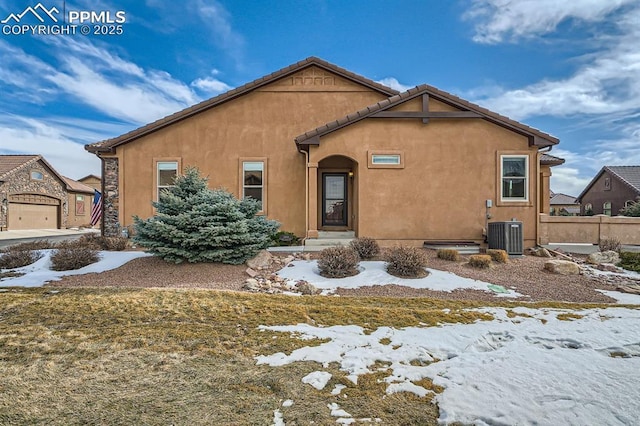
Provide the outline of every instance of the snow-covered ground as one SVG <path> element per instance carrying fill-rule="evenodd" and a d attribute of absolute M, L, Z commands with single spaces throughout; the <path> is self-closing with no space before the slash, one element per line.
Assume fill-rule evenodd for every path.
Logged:
<path fill-rule="evenodd" d="M 509 317 L 504 308 L 486 308 L 482 310 L 495 316 L 493 321 L 470 324 L 443 324 L 436 327 L 380 328 L 371 333 L 356 325 L 321 327 L 306 325 L 260 327 L 264 330 L 288 333 L 294 338 L 311 339 L 330 339 L 324 344 L 296 349 L 291 354 L 277 353 L 257 357 L 257 363 L 275 367 L 299 361 L 315 361 L 324 367 L 335 361 L 347 377 L 354 382 L 378 361 L 387 364 L 386 393 L 409 392 L 422 396 L 432 392 L 415 384 L 419 379 L 428 378 L 445 390 L 434 397 L 440 408 L 440 423 L 445 424 L 455 422 L 480 425 L 536 424 L 541 425 L 635 425 L 640 417 L 640 310 L 612 307 L 606 309 L 566 310 L 517 308 L 512 311 L 524 316 Z M 321 369 L 299 379 L 321 390 L 330 380 L 331 375 Z M 361 423 L 359 419 L 340 411 L 336 404 L 327 408 L 338 414 L 337 422 L 342 424 Z M 277 424 L 286 424 L 286 407 L 277 410 Z M 557 319 L 561 313 L 580 315 L 573 319 Z M 348 388 L 334 388 L 333 393 L 350 394 Z M 359 417 L 368 418 L 366 413 L 358 413 Z"/>
<path fill-rule="evenodd" d="M 136 251 L 101 251 L 99 261 L 80 269 L 67 271 L 55 271 L 51 270 L 51 262 L 50 258 L 53 250 L 42 250 L 43 257 L 34 263 L 24 267 L 13 269 L 11 270 L 15 272 L 25 274 L 20 276 L 5 278 L 0 281 L 0 287 L 18 286 L 29 287 L 39 287 L 50 281 L 59 281 L 63 276 L 74 275 L 79 275 L 91 273 L 97 273 L 117 268 L 130 261 L 138 257 L 149 256 L 147 253 Z"/>

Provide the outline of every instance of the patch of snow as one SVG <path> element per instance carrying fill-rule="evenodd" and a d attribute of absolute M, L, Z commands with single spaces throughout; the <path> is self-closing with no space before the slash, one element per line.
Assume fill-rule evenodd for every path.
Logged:
<path fill-rule="evenodd" d="M 328 404 L 328 407 L 331 411 L 331 416 L 336 417 L 353 417 L 349 413 L 342 409 L 340 407 L 337 403 L 330 403 L 332 404 Z"/>
<path fill-rule="evenodd" d="M 596 289 L 599 292 L 603 294 L 616 300 L 620 304 L 640 305 L 640 295 L 633 294 L 616 291 L 612 291 Z"/>
<path fill-rule="evenodd" d="M 283 419 L 283 414 L 279 411 L 281 410 L 276 409 L 275 411 L 274 409 L 274 422 L 272 426 L 286 426 L 285 423 Z"/>
<path fill-rule="evenodd" d="M 282 407 L 286 407 L 285 408 L 293 406 L 294 402 L 292 400 L 288 399 L 282 403 Z"/>
<path fill-rule="evenodd" d="M 393 383 L 388 386 L 386 390 L 386 394 L 389 395 L 396 393 L 403 392 L 407 392 L 415 394 L 419 397 L 423 397 L 432 392 L 420 386 L 414 384 L 408 381 L 400 383 Z"/>
<path fill-rule="evenodd" d="M 322 290 L 322 294 L 332 294 L 337 288 L 354 289 L 367 286 L 394 284 L 420 289 L 426 289 L 440 291 L 451 292 L 457 289 L 472 289 L 490 292 L 497 297 L 519 297 L 523 295 L 509 289 L 504 293 L 496 293 L 490 290 L 493 284 L 458 276 L 450 272 L 428 269 L 429 275 L 423 278 L 413 279 L 399 278 L 389 274 L 385 268 L 385 262 L 377 261 L 360 261 L 360 273 L 355 276 L 337 279 L 321 277 L 315 260 L 309 261 L 299 260 L 292 262 L 278 272 L 281 277 L 292 280 L 305 280 Z"/>
<path fill-rule="evenodd" d="M 318 346 L 297 349 L 289 355 L 259 356 L 257 362 L 272 365 L 280 365 L 298 361 L 337 362 L 345 373 L 356 377 L 370 372 L 377 361 L 390 364 L 387 392 L 417 390 L 411 384 L 427 377 L 445 390 L 434 398 L 440 409 L 440 423 L 487 424 L 595 424 L 620 425 L 635 424 L 640 408 L 640 346 L 640 309 L 617 308 L 579 310 L 563 309 L 535 309 L 520 307 L 513 310 L 531 317 L 508 318 L 509 308 L 484 308 L 479 310 L 493 315 L 494 319 L 470 324 L 449 324 L 398 329 L 382 327 L 367 335 L 362 327 L 351 326 L 315 327 L 307 325 L 263 327 L 264 329 L 328 341 Z M 582 316 L 568 321 L 556 318 L 563 312 Z M 432 360 L 427 365 L 412 365 L 411 360 Z M 387 337 L 389 344 L 380 344 L 381 337 Z"/>
<path fill-rule="evenodd" d="M 309 384 L 318 390 L 322 390 L 326 385 L 332 376 L 329 372 L 316 371 L 309 374 L 302 378 L 302 383 Z"/>
<path fill-rule="evenodd" d="M 331 392 L 331 395 L 339 395 L 341 392 L 343 388 L 344 390 L 347 386 L 340 384 L 336 384 L 334 388 Z"/>
<path fill-rule="evenodd" d="M 148 256 L 152 254 L 136 251 L 103 251 L 99 252 L 99 261 L 76 270 L 62 271 L 55 271 L 51 270 L 51 255 L 54 250 L 41 250 L 43 257 L 32 264 L 24 267 L 12 269 L 13 271 L 25 274 L 17 277 L 11 277 L 0 280 L 0 286 L 7 287 L 19 286 L 26 287 L 40 287 L 48 282 L 60 280 L 63 276 L 80 275 L 91 273 L 98 273 L 117 268 L 136 258 Z"/>

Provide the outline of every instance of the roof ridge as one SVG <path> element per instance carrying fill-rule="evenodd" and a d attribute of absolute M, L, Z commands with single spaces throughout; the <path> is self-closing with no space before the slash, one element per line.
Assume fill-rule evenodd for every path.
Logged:
<path fill-rule="evenodd" d="M 540 137 L 550 142 L 549 145 L 557 144 L 560 141 L 555 137 L 540 130 L 514 120 L 479 105 L 427 84 L 421 84 L 402 92 L 391 96 L 374 104 L 347 115 L 346 120 L 342 119 L 334 120 L 298 136 L 294 139 L 298 144 L 312 137 L 321 136 L 356 122 L 384 109 L 392 107 L 422 94 L 427 93 L 431 96 L 435 95 L 440 102 L 451 103 L 453 107 L 471 109 L 484 116 L 482 118 L 504 123 L 517 128 L 524 132 Z"/>
<path fill-rule="evenodd" d="M 302 60 L 232 89 L 226 92 L 205 100 L 142 126 L 117 137 L 85 145 L 85 149 L 90 152 L 96 153 L 110 150 L 121 144 L 128 142 L 201 112 L 231 100 L 250 91 L 277 80 L 311 65 L 321 66 L 335 73 L 359 82 L 387 95 L 398 94 L 396 90 L 317 57 L 311 56 Z"/>

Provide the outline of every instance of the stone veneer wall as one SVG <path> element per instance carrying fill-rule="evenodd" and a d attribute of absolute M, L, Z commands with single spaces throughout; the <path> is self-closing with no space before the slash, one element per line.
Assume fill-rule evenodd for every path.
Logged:
<path fill-rule="evenodd" d="M 103 234 L 106 236 L 119 236 L 121 232 L 118 214 L 119 208 L 119 164 L 117 158 L 103 158 L 104 191 L 103 198 Z"/>
<path fill-rule="evenodd" d="M 26 193 L 31 194 L 41 194 L 59 199 L 62 207 L 61 228 L 66 228 L 67 224 L 68 208 L 67 202 L 68 194 L 66 190 L 66 186 L 39 161 L 34 163 L 27 163 L 22 166 L 6 177 L 4 182 L 0 184 L 0 202 L 5 199 L 8 199 L 10 195 Z M 1 207 L 0 222 L 0 227 L 6 230 L 7 222 L 7 212 L 5 207 Z M 31 171 L 40 171 L 43 175 L 43 180 L 39 181 L 31 180 Z"/>

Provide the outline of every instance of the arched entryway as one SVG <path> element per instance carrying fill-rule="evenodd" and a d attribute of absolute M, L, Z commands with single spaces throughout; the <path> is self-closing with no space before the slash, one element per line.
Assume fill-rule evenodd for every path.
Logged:
<path fill-rule="evenodd" d="M 318 183 L 317 191 L 318 197 L 317 204 L 318 208 L 317 217 L 318 229 L 325 231 L 356 231 L 357 225 L 357 162 L 345 156 L 335 155 L 321 160 L 318 164 Z"/>

